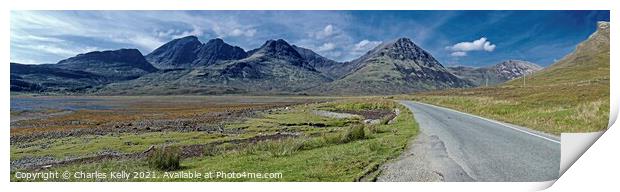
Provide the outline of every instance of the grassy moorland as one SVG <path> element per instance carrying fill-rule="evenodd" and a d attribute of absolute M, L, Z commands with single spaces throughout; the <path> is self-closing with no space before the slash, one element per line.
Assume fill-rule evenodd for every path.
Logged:
<path fill-rule="evenodd" d="M 557 135 L 563 132 L 589 132 L 606 130 L 609 116 L 609 89 L 607 80 L 607 86 L 603 83 L 593 83 L 577 85 L 534 87 L 497 87 L 427 93 L 403 97 L 405 98 L 446 107 L 506 122 Z"/>
<path fill-rule="evenodd" d="M 329 102 L 306 101 L 299 103 L 262 104 L 255 102 L 236 107 L 222 106 L 226 111 L 214 106 L 207 108 L 176 103 L 163 108 L 159 103 L 156 108 L 149 102 L 133 102 L 133 109 L 148 108 L 149 113 L 135 113 L 123 110 L 116 114 L 105 115 L 105 111 L 77 112 L 43 120 L 49 125 L 60 122 L 75 122 L 69 118 L 78 114 L 82 119 L 80 123 L 93 123 L 83 126 L 72 127 L 68 134 L 51 126 L 54 134 L 50 134 L 43 128 L 36 128 L 34 122 L 26 121 L 20 123 L 21 128 L 13 128 L 11 142 L 11 181 L 28 181 L 14 177 L 16 172 L 40 171 L 77 172 L 149 172 L 153 178 L 132 178 L 128 180 L 112 178 L 100 179 L 87 178 L 53 179 L 48 181 L 349 181 L 372 180 L 376 177 L 380 165 L 397 156 L 403 151 L 409 139 L 417 134 L 418 129 L 411 113 L 402 106 L 390 100 L 360 98 L 333 100 Z M 165 171 L 172 173 L 193 172 L 279 173 L 282 177 L 265 179 L 257 178 L 214 178 L 204 179 L 172 178 L 163 176 Z M 61 163 L 50 163 L 52 167 L 28 164 L 34 160 L 61 160 Z M 88 127 L 98 125 L 103 128 L 93 131 Z M 375 119 L 373 124 L 363 123 L 367 119 Z M 32 130 L 31 132 L 16 129 Z"/>
<path fill-rule="evenodd" d="M 576 47 L 575 51 L 556 63 L 541 71 L 525 77 L 527 78 L 523 86 L 523 78 L 516 79 L 495 87 L 467 89 L 459 89 L 431 92 L 401 97 L 457 109 L 462 111 L 524 126 L 545 132 L 557 135 L 563 132 L 591 132 L 605 130 L 608 125 L 610 105 L 610 73 L 609 22 L 600 22 L 597 31 Z"/>

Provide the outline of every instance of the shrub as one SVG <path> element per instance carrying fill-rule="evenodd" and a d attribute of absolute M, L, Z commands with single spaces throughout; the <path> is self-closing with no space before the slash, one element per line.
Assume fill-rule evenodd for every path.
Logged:
<path fill-rule="evenodd" d="M 383 129 L 381 129 L 381 127 L 374 125 L 366 125 L 366 127 L 368 131 L 368 133 L 373 134 L 382 133 L 387 132 Z"/>
<path fill-rule="evenodd" d="M 257 154 L 261 152 L 265 152 L 271 156 L 278 157 L 291 155 L 300 150 L 304 147 L 305 140 L 301 139 L 283 139 L 279 140 L 264 141 L 258 142 L 246 148 L 245 152 L 252 154 Z"/>
<path fill-rule="evenodd" d="M 364 125 L 354 125 L 351 127 L 343 134 L 342 139 L 342 143 L 346 143 L 357 140 L 361 140 L 366 138 L 365 129 Z"/>
<path fill-rule="evenodd" d="M 323 139 L 325 143 L 330 144 L 338 144 L 342 143 L 342 138 L 343 138 L 342 134 L 326 134 L 322 136 L 322 140 Z"/>
<path fill-rule="evenodd" d="M 226 149 L 225 146 L 220 145 L 216 145 L 212 144 L 210 145 L 206 145 L 204 149 L 204 155 L 207 156 L 214 156 L 219 155 L 225 152 Z"/>
<path fill-rule="evenodd" d="M 380 142 L 371 142 L 373 143 L 369 143 L 368 146 L 369 150 L 374 151 L 379 151 L 383 149 L 384 148 L 384 144 Z"/>
<path fill-rule="evenodd" d="M 158 169 L 164 171 L 171 171 L 180 169 L 180 159 L 181 159 L 179 150 L 177 147 L 165 146 L 155 150 L 148 156 L 147 161 L 150 167 Z"/>
<path fill-rule="evenodd" d="M 324 107 L 339 110 L 366 110 L 387 109 L 391 109 L 397 107 L 396 103 L 390 100 L 378 99 L 355 99 L 357 100 L 352 100 L 332 103 L 324 105 Z"/>

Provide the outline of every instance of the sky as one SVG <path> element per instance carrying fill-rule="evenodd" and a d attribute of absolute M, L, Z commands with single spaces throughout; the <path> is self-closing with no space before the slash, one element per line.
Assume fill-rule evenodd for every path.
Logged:
<path fill-rule="evenodd" d="M 87 52 L 125 48 L 137 48 L 145 55 L 170 40 L 190 35 L 196 36 L 203 42 L 219 37 L 229 44 L 239 46 L 247 51 L 259 47 L 266 41 L 272 39 L 283 39 L 292 44 L 311 49 L 328 58 L 338 61 L 349 61 L 362 55 L 379 44 L 405 36 L 430 53 L 445 66 L 461 65 L 478 67 L 492 65 L 508 59 L 520 59 L 547 66 L 553 63 L 572 51 L 578 43 L 584 40 L 595 31 L 597 21 L 609 21 L 609 11 L 11 11 L 10 32 L 11 62 L 30 64 L 55 63 L 63 59 Z"/>

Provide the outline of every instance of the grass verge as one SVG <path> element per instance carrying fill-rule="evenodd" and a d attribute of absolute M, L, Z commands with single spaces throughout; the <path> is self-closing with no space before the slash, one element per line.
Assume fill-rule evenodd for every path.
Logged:
<path fill-rule="evenodd" d="M 47 181 L 357 181 L 376 171 L 385 162 L 400 155 L 410 139 L 418 133 L 418 128 L 410 111 L 390 100 L 374 99 L 357 99 L 320 104 L 301 105 L 284 110 L 277 110 L 260 117 L 251 119 L 239 124 L 227 125 L 226 129 L 242 129 L 246 139 L 263 135 L 273 135 L 295 133 L 295 137 L 286 137 L 239 143 L 229 143 L 206 147 L 203 151 L 204 155 L 180 159 L 177 167 L 175 163 L 175 155 L 163 153 L 154 158 L 138 159 L 110 159 L 93 163 L 73 164 L 48 168 L 45 171 L 71 172 L 97 172 L 110 174 L 114 172 L 142 173 L 147 172 L 151 174 L 149 178 L 141 177 L 121 178 L 88 178 L 52 179 Z M 399 108 L 401 112 L 391 124 L 367 125 L 360 123 L 361 119 L 339 119 L 318 116 L 312 113 L 312 109 L 331 110 L 357 110 L 392 109 Z M 176 141 L 175 146 L 193 143 L 200 143 L 201 138 L 208 142 L 212 140 L 226 140 L 228 136 L 218 135 L 212 137 L 206 133 L 202 136 L 188 131 L 195 136 L 187 138 L 170 138 L 160 139 L 155 137 L 147 144 L 164 145 L 172 140 Z M 170 176 L 176 173 L 190 173 L 253 173 L 243 177 L 187 178 Z M 251 177 L 256 173 L 278 173 L 282 177 L 272 178 L 263 178 Z M 81 153 L 94 152 L 104 149 L 105 143 L 86 149 Z M 176 135 L 182 136 L 187 133 L 162 132 L 159 136 Z M 25 170 L 12 170 L 11 181 L 28 181 L 14 177 L 16 172 Z M 53 150 L 62 150 L 63 142 L 55 140 L 52 144 L 58 145 Z M 95 137 L 87 142 L 99 143 L 106 140 L 97 140 L 104 137 Z M 146 133 L 126 136 L 144 139 Z M 40 153 L 48 154 L 50 153 L 32 150 L 28 155 Z M 120 144 L 116 150 L 122 151 L 127 150 Z M 136 148 L 127 151 L 140 151 Z"/>

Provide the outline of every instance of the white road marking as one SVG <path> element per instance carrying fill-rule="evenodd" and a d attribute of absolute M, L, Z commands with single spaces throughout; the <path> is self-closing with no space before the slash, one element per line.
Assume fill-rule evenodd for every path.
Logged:
<path fill-rule="evenodd" d="M 412 102 L 432 107 L 439 108 L 447 110 L 458 113 L 477 118 L 491 122 L 507 127 L 511 129 L 537 137 L 559 144 L 562 142 L 541 135 L 524 130 L 520 128 L 514 127 L 510 125 L 494 120 L 466 113 L 451 109 L 439 106 L 413 101 Z"/>

